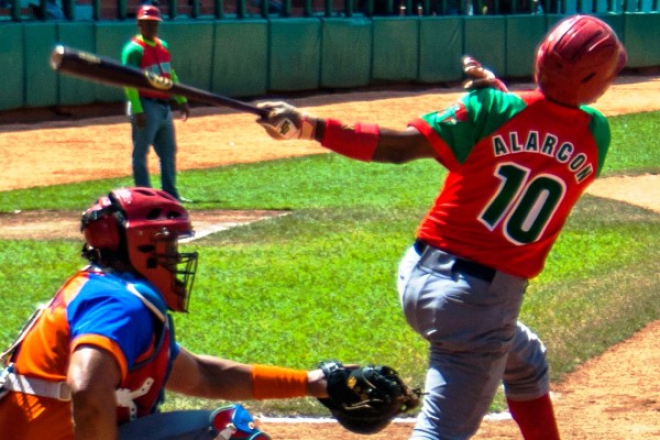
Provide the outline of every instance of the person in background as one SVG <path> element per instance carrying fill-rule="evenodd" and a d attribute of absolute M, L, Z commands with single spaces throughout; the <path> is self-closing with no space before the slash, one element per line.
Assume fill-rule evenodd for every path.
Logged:
<path fill-rule="evenodd" d="M 171 312 L 186 312 L 197 270 L 197 252 L 179 252 L 179 240 L 194 235 L 189 213 L 174 197 L 163 191 L 150 188 L 119 188 L 98 199 L 81 216 L 81 229 L 84 239 L 82 255 L 89 263 L 68 279 L 46 305 L 39 308 L 10 347 L 0 357 L 3 369 L 0 375 L 0 430 L 3 440 L 93 440 L 188 438 L 172 435 L 176 432 L 208 430 L 208 417 L 199 419 L 196 412 L 157 413 L 167 390 L 189 396 L 230 400 L 291 398 L 309 396 L 327 398 L 325 374 L 320 369 L 308 371 L 258 364 L 245 364 L 213 356 L 194 354 L 176 341 Z"/>
<path fill-rule="evenodd" d="M 399 164 L 415 160 L 432 159 L 449 171 L 438 198 L 418 227 L 415 240 L 400 261 L 397 287 L 407 324 L 429 343 L 429 363 L 423 407 L 410 439 L 416 440 L 467 439 L 475 435 L 499 385 L 503 382 L 509 410 L 526 440 L 556 440 L 560 438 L 551 399 L 546 348 L 536 334 L 517 320 L 529 279 L 538 276 L 576 201 L 601 172 L 610 142 L 610 128 L 605 116 L 589 105 L 606 92 L 626 63 L 627 54 L 612 28 L 594 16 L 577 15 L 562 20 L 548 33 L 539 46 L 535 62 L 536 90 L 512 93 L 485 76 L 487 86 L 473 90 L 448 109 L 430 112 L 410 122 L 406 129 L 389 129 L 373 123 L 346 124 L 334 119 L 321 119 L 282 102 L 265 102 L 258 105 L 270 112 L 258 121 L 272 138 L 314 140 L 335 153 L 360 161 Z M 423 176 L 418 178 L 425 184 L 434 184 Z"/>
<path fill-rule="evenodd" d="M 127 112 L 131 120 L 133 150 L 132 155 L 132 169 L 135 186 L 151 187 L 147 161 L 149 149 L 153 147 L 160 161 L 161 188 L 182 202 L 191 202 L 179 194 L 176 184 L 176 138 L 172 110 L 173 105 L 180 109 L 184 122 L 189 117 L 190 111 L 186 98 L 181 96 L 172 97 L 166 93 L 155 91 L 145 91 L 134 88 L 125 88 L 127 99 Z M 173 68 L 168 44 L 158 36 L 159 25 L 162 20 L 160 10 L 154 5 L 144 5 L 139 8 L 136 18 L 140 33 L 132 38 L 123 48 L 121 59 L 123 64 L 144 70 L 177 82 L 178 78 Z"/>
<path fill-rule="evenodd" d="M 28 3 L 22 3 L 22 7 L 29 7 L 31 10 L 34 17 L 40 20 L 67 20 L 59 0 L 47 0 L 45 10 L 42 6 L 40 0 L 28 0 Z"/>

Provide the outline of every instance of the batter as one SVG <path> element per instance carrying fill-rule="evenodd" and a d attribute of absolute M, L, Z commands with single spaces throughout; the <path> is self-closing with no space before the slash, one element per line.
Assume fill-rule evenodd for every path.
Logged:
<path fill-rule="evenodd" d="M 357 160 L 399 164 L 418 159 L 433 159 L 450 171 L 439 195 L 418 228 L 416 241 L 405 254 L 399 266 L 398 287 L 402 308 L 409 325 L 430 343 L 425 402 L 410 439 L 447 440 L 468 439 L 475 434 L 499 386 L 503 382 L 510 411 L 526 440 L 558 440 L 560 436 L 549 394 L 548 367 L 544 345 L 531 330 L 517 320 L 528 280 L 538 275 L 572 208 L 586 188 L 601 172 L 610 142 L 610 126 L 602 114 L 588 106 L 608 89 L 627 61 L 626 52 L 611 27 L 595 17 L 578 15 L 559 22 L 539 45 L 535 65 L 536 90 L 515 94 L 498 88 L 494 82 L 469 93 L 449 109 L 431 112 L 410 122 L 407 130 L 391 130 L 363 122 L 350 126 L 333 119 L 318 119 L 282 102 L 265 102 L 259 106 L 271 110 L 268 116 L 258 121 L 274 139 L 314 139 L 332 151 Z"/>

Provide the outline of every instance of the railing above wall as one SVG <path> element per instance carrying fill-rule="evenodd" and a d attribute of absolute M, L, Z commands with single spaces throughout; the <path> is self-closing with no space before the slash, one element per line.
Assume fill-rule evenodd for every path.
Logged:
<path fill-rule="evenodd" d="M 528 78 L 532 75 L 536 45 L 546 31 L 565 15 L 544 12 L 535 14 L 424 16 L 367 17 L 360 14 L 327 17 L 325 9 L 310 17 L 297 17 L 295 11 L 272 13 L 265 20 L 260 9 L 255 12 L 245 3 L 242 17 L 240 7 L 231 11 L 224 2 L 220 19 L 201 11 L 195 18 L 176 4 L 176 14 L 170 14 L 169 4 L 163 6 L 167 13 L 161 31 L 166 41 L 176 38 L 177 43 L 172 49 L 179 76 L 193 86 L 235 98 L 262 96 L 273 93 L 355 88 L 387 84 L 449 84 L 461 81 L 460 57 L 469 52 L 503 78 Z M 8 18 L 0 24 L 0 64 L 5 66 L 0 110 L 123 101 L 124 95 L 120 89 L 57 75 L 46 63 L 54 44 L 70 44 L 77 48 L 101 55 L 117 58 L 127 40 L 135 34 L 134 8 L 128 0 L 119 4 L 122 8 L 103 12 L 112 18 L 94 20 L 92 12 L 86 12 L 91 18 L 71 20 L 67 17 L 58 21 L 20 17 L 17 23 Z M 660 13 L 598 13 L 611 26 L 627 47 L 629 69 L 660 67 L 660 48 L 648 42 L 660 41 Z"/>
<path fill-rule="evenodd" d="M 255 18 L 318 17 L 388 16 L 479 15 L 601 13 L 642 12 L 660 12 L 659 0 L 182 0 L 0 0 L 0 21 L 12 21 L 17 22 L 35 20 L 101 21 L 133 19 L 140 5 L 146 3 L 158 4 L 166 20 L 231 19 Z"/>

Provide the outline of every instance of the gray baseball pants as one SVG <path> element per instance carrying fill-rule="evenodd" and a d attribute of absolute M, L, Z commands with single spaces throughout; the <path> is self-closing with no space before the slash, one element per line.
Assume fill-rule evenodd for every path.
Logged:
<path fill-rule="evenodd" d="M 467 440 L 475 434 L 494 397 L 500 383 L 504 382 L 507 397 L 516 400 L 531 400 L 546 394 L 549 389 L 548 367 L 545 355 L 545 348 L 537 336 L 517 320 L 528 280 L 496 271 L 492 280 L 488 281 L 457 271 L 457 257 L 429 246 L 421 255 L 412 246 L 399 263 L 398 289 L 403 312 L 410 326 L 430 343 L 429 361 L 423 406 L 416 425 L 410 438 L 416 440 Z"/>

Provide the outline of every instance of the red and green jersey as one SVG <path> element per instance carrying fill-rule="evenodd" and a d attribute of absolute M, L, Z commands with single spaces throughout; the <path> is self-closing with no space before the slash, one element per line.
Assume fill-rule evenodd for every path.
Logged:
<path fill-rule="evenodd" d="M 610 141 L 609 124 L 602 114 L 590 107 L 570 108 L 546 100 L 538 90 L 517 94 L 505 93 L 492 89 L 482 89 L 468 94 L 455 105 L 445 111 L 429 113 L 409 123 L 424 134 L 437 153 L 437 159 L 449 172 L 442 191 L 418 228 L 418 237 L 433 246 L 513 275 L 530 278 L 539 274 L 549 253 L 574 205 L 582 193 L 601 171 Z"/>
<path fill-rule="evenodd" d="M 137 35 L 130 40 L 124 47 L 122 51 L 122 63 L 126 65 L 150 72 L 163 77 L 168 78 L 175 82 L 178 82 L 178 78 L 171 66 L 171 55 L 169 51 L 168 44 L 163 40 L 155 37 L 154 41 L 145 40 L 141 35 Z M 148 90 L 140 90 L 132 88 L 126 88 L 127 97 L 131 103 L 134 113 L 142 113 L 142 108 L 139 98 L 140 96 L 149 98 L 169 100 L 171 95 L 163 92 Z M 181 103 L 186 102 L 186 97 L 175 96 L 176 102 Z"/>

